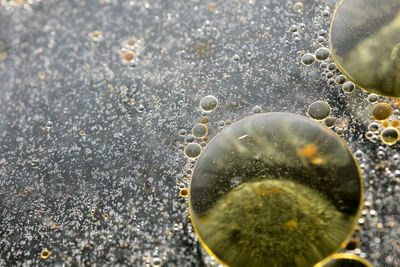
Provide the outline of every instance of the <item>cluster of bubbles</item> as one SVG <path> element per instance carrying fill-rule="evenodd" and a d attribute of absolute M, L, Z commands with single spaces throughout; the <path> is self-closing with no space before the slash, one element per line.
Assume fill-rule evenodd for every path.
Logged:
<path fill-rule="evenodd" d="M 400 123 L 399 119 L 400 111 L 397 109 L 393 110 L 392 106 L 387 103 L 381 102 L 376 104 L 370 109 L 371 116 L 374 121 L 368 125 L 368 131 L 365 135 L 367 139 L 368 139 L 375 143 L 380 139 L 382 143 L 391 146 L 395 145 L 400 139 L 400 133 L 399 131 L 400 127 Z"/>
<path fill-rule="evenodd" d="M 339 72 L 335 63 L 331 60 L 330 56 L 330 52 L 328 48 L 324 47 L 320 47 L 313 53 L 305 53 L 301 58 L 301 63 L 305 66 L 311 66 L 314 62 L 318 61 L 319 67 L 324 71 L 320 74 L 322 78 L 326 79 L 328 85 L 334 86 L 335 85 L 341 86 L 342 91 L 347 94 L 351 93 L 355 90 L 356 86 L 353 82 L 347 80 L 346 77 Z M 319 33 L 325 35 L 325 31 L 322 31 Z"/>

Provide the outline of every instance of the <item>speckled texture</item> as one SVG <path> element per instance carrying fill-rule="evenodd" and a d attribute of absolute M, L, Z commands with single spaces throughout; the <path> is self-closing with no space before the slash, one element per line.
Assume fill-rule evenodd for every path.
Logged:
<path fill-rule="evenodd" d="M 328 101 L 337 122 L 336 129 L 354 151 L 361 150 L 358 158 L 364 171 L 366 203 L 361 220 L 360 237 L 361 247 L 353 251 L 368 259 L 377 266 L 397 266 L 400 262 L 399 213 L 400 181 L 395 154 L 399 151 L 398 145 L 386 148 L 365 139 L 371 104 L 366 101 L 367 95 L 358 88 L 351 94 L 344 94 L 339 86 L 326 84 L 328 73 L 322 74 L 317 62 L 307 67 L 302 65 L 300 59 L 304 53 L 313 53 L 319 46 L 328 46 L 327 33 L 335 1 L 304 1 L 304 11 L 294 12 L 292 1 L 273 0 L 227 1 L 168 1 L 164 0 L 127 2 L 108 0 L 30 1 L 24 6 L 10 7 L 10 0 L 2 0 L 0 6 L 0 266 L 72 265 L 113 266 L 132 265 L 195 266 L 212 265 L 216 263 L 201 247 L 188 219 L 187 198 L 180 198 L 177 183 L 184 179 L 189 166 L 182 152 L 184 140 L 178 133 L 182 128 L 188 130 L 201 119 L 199 100 L 210 93 L 219 99 L 219 107 L 210 114 L 209 133 L 210 139 L 222 127 L 221 120 L 236 120 L 250 115 L 254 106 L 258 111 L 286 111 L 305 115 L 309 104 L 318 100 Z M 131 36 L 137 38 L 134 61 L 128 64 L 122 60 L 120 50 Z M 47 259 L 42 259 L 40 254 L 45 248 L 51 252 Z M 97 38 L 92 38 L 95 31 L 102 32 Z"/>

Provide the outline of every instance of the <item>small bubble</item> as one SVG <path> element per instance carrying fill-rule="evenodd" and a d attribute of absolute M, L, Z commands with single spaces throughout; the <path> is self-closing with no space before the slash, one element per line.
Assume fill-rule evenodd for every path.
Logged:
<path fill-rule="evenodd" d="M 324 121 L 325 125 L 329 128 L 332 128 L 335 124 L 335 119 L 332 117 L 327 117 Z"/>
<path fill-rule="evenodd" d="M 180 131 L 179 129 L 179 135 L 181 136 L 185 136 L 187 133 L 185 129 L 181 129 Z"/>
<path fill-rule="evenodd" d="M 103 37 L 101 32 L 102 31 L 97 30 L 93 31 L 90 35 L 91 39 L 95 42 L 99 42 L 104 39 L 103 38 Z"/>
<path fill-rule="evenodd" d="M 344 75 L 339 75 L 335 78 L 335 82 L 339 85 L 344 84 L 346 81 L 346 79 Z"/>
<path fill-rule="evenodd" d="M 372 93 L 370 94 L 369 94 L 367 98 L 368 102 L 373 103 L 377 102 L 379 98 L 380 97 L 376 94 Z"/>
<path fill-rule="evenodd" d="M 204 97 L 203 97 L 200 102 L 200 107 L 203 111 L 207 111 L 208 112 L 212 111 L 216 109 L 218 105 L 218 101 L 217 98 L 211 95 L 209 95 Z"/>
<path fill-rule="evenodd" d="M 350 82 L 345 82 L 342 87 L 342 90 L 346 93 L 352 93 L 354 91 L 355 87 L 354 83 Z"/>
<path fill-rule="evenodd" d="M 304 4 L 301 2 L 297 2 L 293 4 L 293 10 L 296 12 L 302 12 L 304 8 Z"/>
<path fill-rule="evenodd" d="M 206 135 L 207 135 L 208 131 L 207 125 L 206 127 L 204 124 L 199 123 L 195 125 L 194 125 L 192 129 L 192 133 L 194 137 L 200 138 Z"/>
<path fill-rule="evenodd" d="M 316 120 L 322 120 L 329 116 L 331 111 L 331 108 L 327 102 L 323 101 L 316 101 L 310 105 L 308 109 L 308 113 L 310 117 Z"/>
<path fill-rule="evenodd" d="M 327 63 L 325 62 L 321 62 L 320 61 L 319 66 L 321 69 L 326 69 L 327 67 Z"/>
<path fill-rule="evenodd" d="M 252 113 L 259 113 L 263 110 L 262 109 L 261 107 L 257 105 L 258 106 L 254 106 L 252 110 Z"/>
<path fill-rule="evenodd" d="M 361 159 L 363 156 L 363 152 L 361 150 L 357 150 L 354 155 L 356 159 Z"/>
<path fill-rule="evenodd" d="M 184 188 L 180 190 L 180 196 L 184 198 L 188 196 L 189 193 L 187 188 Z"/>
<path fill-rule="evenodd" d="M 382 102 L 382 103 L 375 104 L 373 108 L 371 110 L 371 115 L 375 120 L 379 121 L 383 121 L 387 119 L 391 116 L 392 112 L 392 108 L 389 104 L 385 103 Z"/>
<path fill-rule="evenodd" d="M 185 137 L 185 142 L 190 143 L 194 142 L 195 138 L 193 135 L 189 134 Z"/>
<path fill-rule="evenodd" d="M 335 63 L 331 63 L 328 65 L 328 69 L 331 71 L 336 70 L 337 67 Z"/>
<path fill-rule="evenodd" d="M 235 54 L 232 59 L 233 61 L 238 62 L 240 60 L 240 56 L 236 54 Z"/>
<path fill-rule="evenodd" d="M 309 53 L 308 53 L 304 55 L 303 55 L 301 59 L 302 64 L 306 66 L 312 65 L 315 61 L 315 59 L 314 55 L 313 55 Z"/>
<path fill-rule="evenodd" d="M 46 249 L 44 249 L 41 253 L 41 258 L 43 259 L 47 259 L 49 256 L 50 255 L 50 251 Z"/>
<path fill-rule="evenodd" d="M 296 25 L 292 25 L 289 29 L 290 32 L 297 32 L 298 30 L 298 26 Z"/>
<path fill-rule="evenodd" d="M 201 153 L 202 149 L 200 145 L 196 143 L 191 143 L 187 145 L 184 150 L 184 153 L 186 157 L 194 159 L 195 158 L 199 157 Z"/>
<path fill-rule="evenodd" d="M 133 61 L 134 60 L 136 55 L 134 51 L 128 50 L 124 52 L 123 51 L 122 57 L 123 61 L 128 63 Z"/>
<path fill-rule="evenodd" d="M 369 124 L 368 129 L 369 131 L 374 132 L 378 131 L 379 129 L 379 124 L 375 122 L 373 122 Z"/>
<path fill-rule="evenodd" d="M 322 47 L 320 48 L 315 51 L 315 55 L 316 59 L 318 59 L 320 61 L 328 59 L 330 55 L 329 49 L 324 47 Z"/>
<path fill-rule="evenodd" d="M 398 130 L 396 128 L 392 127 L 388 127 L 383 130 L 382 131 L 380 137 L 382 142 L 387 145 L 391 146 L 397 143 L 400 135 Z"/>

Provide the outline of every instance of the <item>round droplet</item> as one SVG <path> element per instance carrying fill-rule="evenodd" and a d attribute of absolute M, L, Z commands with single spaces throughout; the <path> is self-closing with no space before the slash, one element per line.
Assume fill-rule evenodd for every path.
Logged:
<path fill-rule="evenodd" d="M 200 156 L 202 149 L 200 145 L 196 143 L 190 143 L 185 147 L 184 152 L 185 156 L 189 158 L 196 158 Z"/>
<path fill-rule="evenodd" d="M 355 87 L 354 83 L 350 82 L 345 82 L 342 87 L 342 90 L 346 93 L 352 93 L 354 91 Z"/>
<path fill-rule="evenodd" d="M 315 267 L 373 267 L 371 263 L 357 255 L 348 253 L 336 253 L 338 254 L 333 254 L 333 255 L 314 266 Z"/>
<path fill-rule="evenodd" d="M 379 129 L 379 124 L 375 122 L 373 122 L 369 124 L 368 129 L 369 131 L 374 132 L 378 131 Z"/>
<path fill-rule="evenodd" d="M 208 129 L 206 125 L 199 123 L 195 125 L 194 125 L 192 129 L 192 133 L 194 137 L 200 138 L 208 134 Z"/>
<path fill-rule="evenodd" d="M 186 131 L 185 129 L 181 129 L 180 131 L 179 129 L 179 135 L 181 136 L 185 136 L 187 132 Z"/>
<path fill-rule="evenodd" d="M 235 54 L 232 59 L 234 60 L 232 61 L 238 62 L 240 60 L 240 56 L 236 54 Z"/>
<path fill-rule="evenodd" d="M 336 64 L 332 63 L 331 62 L 328 66 L 328 69 L 331 71 L 336 70 L 337 66 L 336 68 Z"/>
<path fill-rule="evenodd" d="M 368 102 L 373 103 L 377 102 L 379 100 L 379 96 L 377 94 L 371 93 L 373 94 L 369 94 L 367 98 Z"/>
<path fill-rule="evenodd" d="M 320 61 L 322 61 L 328 59 L 330 54 L 329 49 L 324 47 L 322 47 L 318 49 L 315 52 L 315 57 Z"/>
<path fill-rule="evenodd" d="M 293 10 L 296 12 L 302 12 L 304 8 L 304 4 L 301 2 L 297 2 L 293 4 Z"/>
<path fill-rule="evenodd" d="M 327 117 L 324 121 L 325 125 L 329 128 L 332 128 L 335 124 L 335 119 L 332 117 Z"/>
<path fill-rule="evenodd" d="M 193 135 L 189 134 L 185 137 L 185 142 L 190 143 L 194 142 L 195 138 Z"/>
<path fill-rule="evenodd" d="M 310 105 L 308 109 L 308 113 L 310 117 L 316 120 L 322 120 L 329 116 L 331 112 L 331 108 L 327 102 L 321 101 L 316 101 Z"/>
<path fill-rule="evenodd" d="M 344 84 L 346 81 L 346 79 L 344 75 L 339 75 L 335 78 L 335 82 L 340 85 L 340 84 Z"/>
<path fill-rule="evenodd" d="M 203 97 L 200 102 L 200 108 L 204 111 L 208 112 L 212 111 L 216 109 L 218 105 L 218 101 L 217 98 L 211 95 L 210 95 Z"/>
<path fill-rule="evenodd" d="M 380 137 L 382 142 L 385 144 L 390 146 L 395 144 L 398 142 L 399 138 L 399 130 L 395 128 L 390 126 L 382 130 Z"/>
<path fill-rule="evenodd" d="M 346 0 L 340 2 L 332 22 L 330 34 L 330 46 L 334 60 L 343 74 L 350 80 L 365 90 L 381 95 L 392 97 L 400 97 L 400 85 L 399 81 L 400 63 L 400 18 L 400 5 L 398 0 L 373 1 L 371 0 Z M 360 10 L 369 10 L 372 12 L 360 12 Z"/>
<path fill-rule="evenodd" d="M 307 66 L 311 65 L 315 62 L 315 58 L 313 54 L 308 53 L 304 55 L 303 55 L 301 59 L 302 64 Z"/>
<path fill-rule="evenodd" d="M 392 112 L 392 109 L 390 105 L 386 103 L 376 103 L 371 110 L 371 112 L 372 118 L 378 121 L 382 121 L 387 119 L 391 116 Z"/>
<path fill-rule="evenodd" d="M 321 124 L 301 116 L 288 113 L 264 113 L 253 115 L 234 123 L 216 136 L 208 145 L 198 160 L 190 184 L 189 205 L 190 217 L 202 244 L 223 263 L 230 266 L 312 266 L 338 249 L 351 233 L 358 220 L 362 197 L 362 182 L 356 161 L 345 144 L 333 131 L 329 131 Z"/>
<path fill-rule="evenodd" d="M 252 113 L 260 113 L 262 110 L 263 109 L 259 106 L 254 106 L 252 109 Z"/>

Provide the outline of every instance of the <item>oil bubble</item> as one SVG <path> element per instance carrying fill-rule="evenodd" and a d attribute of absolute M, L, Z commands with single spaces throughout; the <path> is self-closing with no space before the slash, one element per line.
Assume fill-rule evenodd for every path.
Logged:
<path fill-rule="evenodd" d="M 259 106 L 254 106 L 252 109 L 252 113 L 260 113 L 262 110 L 263 109 Z"/>
<path fill-rule="evenodd" d="M 355 87 L 354 83 L 350 82 L 345 82 L 342 87 L 342 90 L 346 93 L 352 93 L 354 91 Z"/>
<path fill-rule="evenodd" d="M 232 267 L 241 266 L 312 266 L 338 249 L 351 233 L 358 220 L 361 206 L 362 192 L 362 182 L 357 164 L 349 149 L 337 135 L 320 124 L 303 116 L 287 113 L 263 113 L 250 116 L 234 123 L 216 136 L 208 145 L 198 160 L 190 182 L 189 211 L 194 228 L 206 250 L 217 257 L 221 262 Z"/>
<path fill-rule="evenodd" d="M 335 78 L 335 82 L 339 85 L 344 84 L 346 81 L 346 79 L 344 75 L 339 75 Z"/>
<path fill-rule="evenodd" d="M 399 139 L 400 133 L 399 135 L 399 130 L 395 128 L 390 126 L 382 130 L 380 137 L 382 142 L 387 145 L 391 146 L 397 143 Z"/>
<path fill-rule="evenodd" d="M 186 146 L 185 145 L 184 153 L 186 157 L 194 159 L 200 156 L 202 149 L 200 145 L 196 143 L 191 143 Z"/>
<path fill-rule="evenodd" d="M 371 263 L 357 255 L 348 253 L 336 253 L 338 254 L 333 254 L 333 255 L 314 266 L 315 267 L 373 267 Z"/>
<path fill-rule="evenodd" d="M 189 134 L 185 137 L 185 142 L 190 143 L 194 142 L 195 138 L 193 135 Z"/>
<path fill-rule="evenodd" d="M 308 53 L 304 55 L 303 55 L 301 59 L 302 64 L 306 66 L 312 65 L 315 61 L 315 59 L 314 55 L 313 55 L 309 53 Z"/>
<path fill-rule="evenodd" d="M 192 133 L 194 137 L 200 138 L 208 134 L 208 129 L 206 125 L 199 123 L 195 125 L 194 125 L 192 129 Z"/>
<path fill-rule="evenodd" d="M 203 97 L 200 102 L 200 108 L 204 111 L 208 112 L 212 111 L 216 109 L 218 105 L 218 101 L 216 97 L 211 95 L 210 95 Z"/>
<path fill-rule="evenodd" d="M 327 128 L 332 128 L 335 124 L 336 123 L 334 118 L 332 117 L 328 117 L 324 120 L 325 126 L 329 127 Z"/>
<path fill-rule="evenodd" d="M 371 114 L 372 118 L 378 121 L 383 121 L 389 118 L 390 117 L 392 113 L 392 109 L 390 105 L 386 103 L 378 103 L 374 105 L 371 110 Z"/>
<path fill-rule="evenodd" d="M 293 10 L 296 12 L 302 12 L 304 8 L 304 4 L 301 2 L 297 2 L 293 4 Z"/>
<path fill-rule="evenodd" d="M 333 58 L 341 71 L 347 78 L 365 90 L 381 95 L 392 97 L 400 97 L 400 85 L 399 81 L 400 61 L 400 27 L 398 26 L 400 22 L 400 6 L 398 0 L 373 1 L 357 0 L 346 0 L 340 2 L 332 21 L 330 35 L 330 44 Z M 364 9 L 372 12 L 359 12 Z"/>
<path fill-rule="evenodd" d="M 379 124 L 375 122 L 373 122 L 368 125 L 368 130 L 372 132 L 375 132 L 379 130 Z"/>
<path fill-rule="evenodd" d="M 316 120 L 322 120 L 329 116 L 331 112 L 331 108 L 329 104 L 327 102 L 323 101 L 316 101 L 309 106 L 308 111 L 307 111 L 310 117 Z"/>
<path fill-rule="evenodd" d="M 318 49 L 315 52 L 315 58 L 319 60 L 320 61 L 322 61 L 328 59 L 330 55 L 330 52 L 328 48 L 322 47 Z"/>
<path fill-rule="evenodd" d="M 373 103 L 377 102 L 379 100 L 379 96 L 376 94 L 372 93 L 370 94 L 369 94 L 367 98 L 368 102 Z"/>

